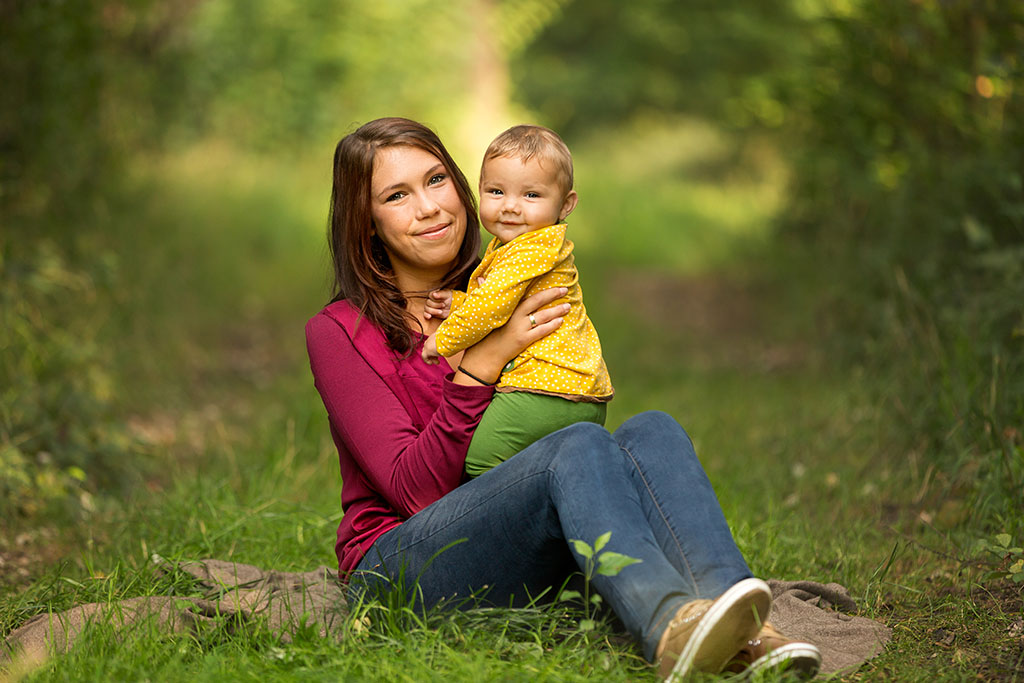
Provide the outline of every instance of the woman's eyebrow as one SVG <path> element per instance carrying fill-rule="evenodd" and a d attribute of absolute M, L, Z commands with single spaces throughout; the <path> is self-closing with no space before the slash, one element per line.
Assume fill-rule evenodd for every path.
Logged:
<path fill-rule="evenodd" d="M 374 193 L 375 196 L 380 197 L 385 197 L 390 195 L 394 191 L 402 188 L 406 186 L 406 183 L 403 181 L 382 188 Z"/>
<path fill-rule="evenodd" d="M 428 178 L 432 176 L 437 173 L 439 169 L 442 171 L 446 171 L 443 163 L 439 162 L 425 172 L 424 177 Z"/>
<path fill-rule="evenodd" d="M 381 197 L 390 195 L 394 190 L 401 189 L 409 184 L 405 181 L 400 181 L 385 187 L 374 193 L 376 196 Z M 424 178 L 428 178 L 434 175 L 440 170 L 445 171 L 444 163 L 438 162 L 424 173 Z"/>

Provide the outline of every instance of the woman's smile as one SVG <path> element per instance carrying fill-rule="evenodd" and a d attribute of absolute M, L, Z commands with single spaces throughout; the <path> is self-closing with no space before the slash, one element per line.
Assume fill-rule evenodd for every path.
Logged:
<path fill-rule="evenodd" d="M 443 223 L 427 228 L 417 236 L 427 239 L 434 240 L 443 238 L 448 233 L 448 229 L 452 223 Z"/>

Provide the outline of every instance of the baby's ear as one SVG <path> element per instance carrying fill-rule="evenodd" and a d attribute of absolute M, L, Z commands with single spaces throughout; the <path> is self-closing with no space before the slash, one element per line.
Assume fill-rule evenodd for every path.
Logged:
<path fill-rule="evenodd" d="M 575 190 L 571 190 L 566 196 L 560 211 L 559 218 L 559 222 L 563 222 L 571 213 L 575 209 L 578 202 L 578 196 Z"/>

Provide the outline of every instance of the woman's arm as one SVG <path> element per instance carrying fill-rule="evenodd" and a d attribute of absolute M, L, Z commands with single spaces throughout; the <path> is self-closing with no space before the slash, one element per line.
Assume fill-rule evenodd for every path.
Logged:
<path fill-rule="evenodd" d="M 456 487 L 462 480 L 465 455 L 474 430 L 493 393 L 490 387 L 445 381 L 437 410 L 422 430 L 416 428 L 410 415 L 392 391 L 356 349 L 348 335 L 338 322 L 325 315 L 316 315 L 306 325 L 307 347 L 315 383 L 326 408 L 332 427 L 372 487 L 403 516 L 410 516 Z"/>
<path fill-rule="evenodd" d="M 473 433 L 494 392 L 490 386 L 482 386 L 463 372 L 456 372 L 452 381 L 444 381 L 438 409 L 420 431 L 403 405 L 355 347 L 340 323 L 323 314 L 313 317 L 306 325 L 307 346 L 314 381 L 326 408 L 331 425 L 369 484 L 406 518 L 448 493 L 461 483 L 467 449 Z M 534 342 L 560 326 L 562 307 L 539 310 L 566 293 L 565 288 L 553 288 L 524 299 L 506 324 L 466 351 L 461 364 L 472 374 L 487 381 L 496 380 L 505 364 Z M 533 328 L 528 316 L 533 312 L 538 324 Z"/>

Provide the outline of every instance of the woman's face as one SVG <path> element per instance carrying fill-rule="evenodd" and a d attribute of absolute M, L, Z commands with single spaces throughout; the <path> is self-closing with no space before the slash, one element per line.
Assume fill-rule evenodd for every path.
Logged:
<path fill-rule="evenodd" d="M 431 153 L 416 147 L 401 145 L 380 148 L 376 151 L 371 184 L 371 212 L 376 233 L 383 243 L 399 282 L 422 281 L 427 286 L 442 279 L 458 256 L 466 232 L 467 213 L 454 184 L 442 162 Z"/>

